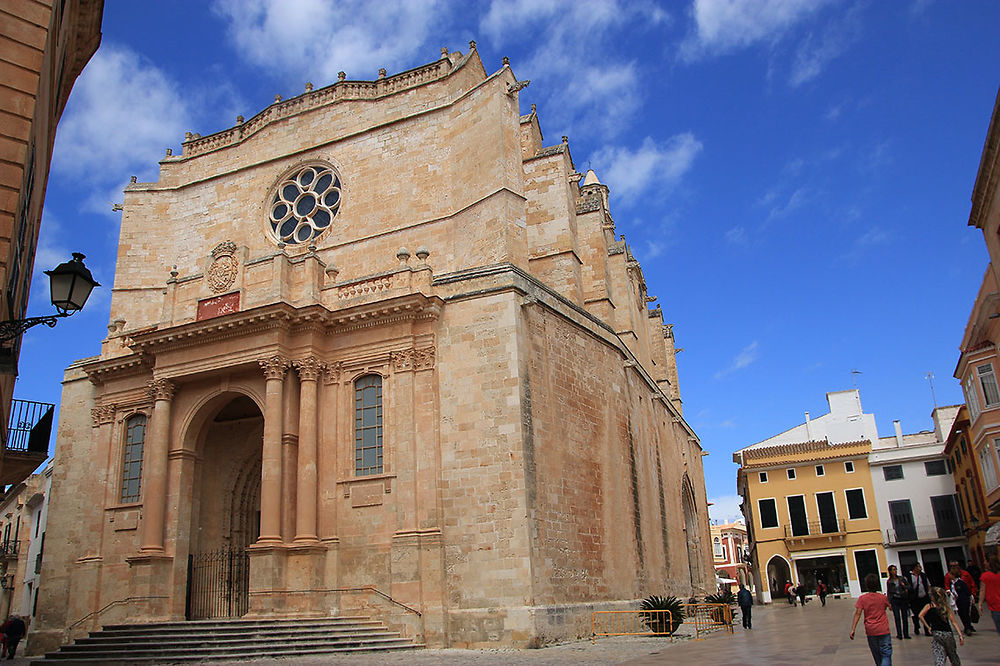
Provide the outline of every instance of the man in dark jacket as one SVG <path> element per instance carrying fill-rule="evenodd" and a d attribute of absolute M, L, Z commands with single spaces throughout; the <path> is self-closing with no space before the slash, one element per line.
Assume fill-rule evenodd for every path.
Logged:
<path fill-rule="evenodd" d="M 910 608 L 913 614 L 914 628 L 914 636 L 919 636 L 921 627 L 919 617 L 919 613 L 930 601 L 929 593 L 931 586 L 928 577 L 922 572 L 922 568 L 920 564 L 915 564 L 910 573 L 906 576 L 909 589 L 909 602 Z M 924 629 L 924 635 L 931 635 Z"/>
<path fill-rule="evenodd" d="M 737 601 L 742 613 L 743 627 L 748 630 L 752 629 L 751 614 L 753 602 L 752 595 L 741 582 L 737 596 Z"/>
<path fill-rule="evenodd" d="M 8 659 L 14 659 L 18 643 L 22 639 L 26 632 L 26 627 L 23 621 L 17 615 L 9 617 L 0 629 L 4 636 L 6 650 Z"/>

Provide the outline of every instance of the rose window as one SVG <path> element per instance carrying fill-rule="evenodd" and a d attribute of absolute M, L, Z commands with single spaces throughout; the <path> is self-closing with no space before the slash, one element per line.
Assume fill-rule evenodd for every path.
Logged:
<path fill-rule="evenodd" d="M 303 243 L 314 239 L 329 227 L 340 206 L 342 193 L 339 177 L 333 169 L 327 166 L 314 165 L 302 168 L 280 182 L 270 205 L 269 220 L 273 236 L 276 240 L 289 244 Z"/>

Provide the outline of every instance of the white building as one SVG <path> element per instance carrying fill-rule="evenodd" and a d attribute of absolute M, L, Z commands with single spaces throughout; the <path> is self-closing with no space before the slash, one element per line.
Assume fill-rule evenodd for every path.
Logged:
<path fill-rule="evenodd" d="M 746 448 L 763 448 L 787 444 L 814 441 L 826 441 L 831 444 L 861 441 L 877 442 L 878 434 L 874 415 L 863 413 L 858 389 L 826 393 L 831 412 L 811 420 L 809 412 L 805 412 L 805 422 Z"/>
<path fill-rule="evenodd" d="M 903 435 L 899 420 L 894 422 L 895 435 L 879 438 L 869 458 L 869 462 L 888 563 L 897 565 L 902 573 L 911 570 L 914 564 L 920 563 L 934 585 L 943 585 L 947 562 L 951 560 L 968 561 L 968 554 L 950 461 L 944 455 L 946 440 L 960 406 L 935 408 L 933 415 L 935 430 Z"/>

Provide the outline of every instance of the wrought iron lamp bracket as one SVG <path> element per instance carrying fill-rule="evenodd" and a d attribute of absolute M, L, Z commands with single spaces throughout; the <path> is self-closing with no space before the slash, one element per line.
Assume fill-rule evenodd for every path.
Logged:
<path fill-rule="evenodd" d="M 49 327 L 54 327 L 59 319 L 70 316 L 72 312 L 65 312 L 47 316 L 34 317 L 17 320 L 11 320 L 0 322 L 0 341 L 8 341 L 16 338 L 20 336 L 29 329 L 39 324 L 43 324 Z"/>

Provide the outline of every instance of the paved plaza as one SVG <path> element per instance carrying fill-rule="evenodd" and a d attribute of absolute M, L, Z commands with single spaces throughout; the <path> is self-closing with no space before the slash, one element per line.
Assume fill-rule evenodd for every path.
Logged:
<path fill-rule="evenodd" d="M 601 638 L 594 645 L 589 639 L 535 650 L 421 650 L 379 654 L 327 655 L 297 659 L 259 659 L 251 661 L 209 662 L 218 666 L 249 664 L 260 666 L 300 665 L 305 666 L 348 665 L 405 665 L 460 664 L 528 666 L 564 666 L 570 664 L 628 664 L 632 666 L 650 666 L 658 664 L 684 664 L 720 666 L 753 664 L 784 665 L 862 666 L 873 663 L 864 637 L 862 620 L 854 641 L 848 638 L 855 600 L 829 598 L 826 608 L 813 600 L 804 608 L 781 603 L 754 607 L 754 630 L 745 632 L 740 626 L 739 612 L 735 613 L 737 626 L 734 634 L 716 633 L 703 640 L 680 639 L 671 643 L 666 639 L 642 637 Z M 1000 638 L 987 616 L 978 625 L 979 632 L 958 649 L 963 665 L 1000 664 Z M 921 636 L 909 640 L 893 641 L 893 666 L 932 665 L 930 638 Z M 11 665 L 27 665 L 30 660 L 18 657 Z"/>

